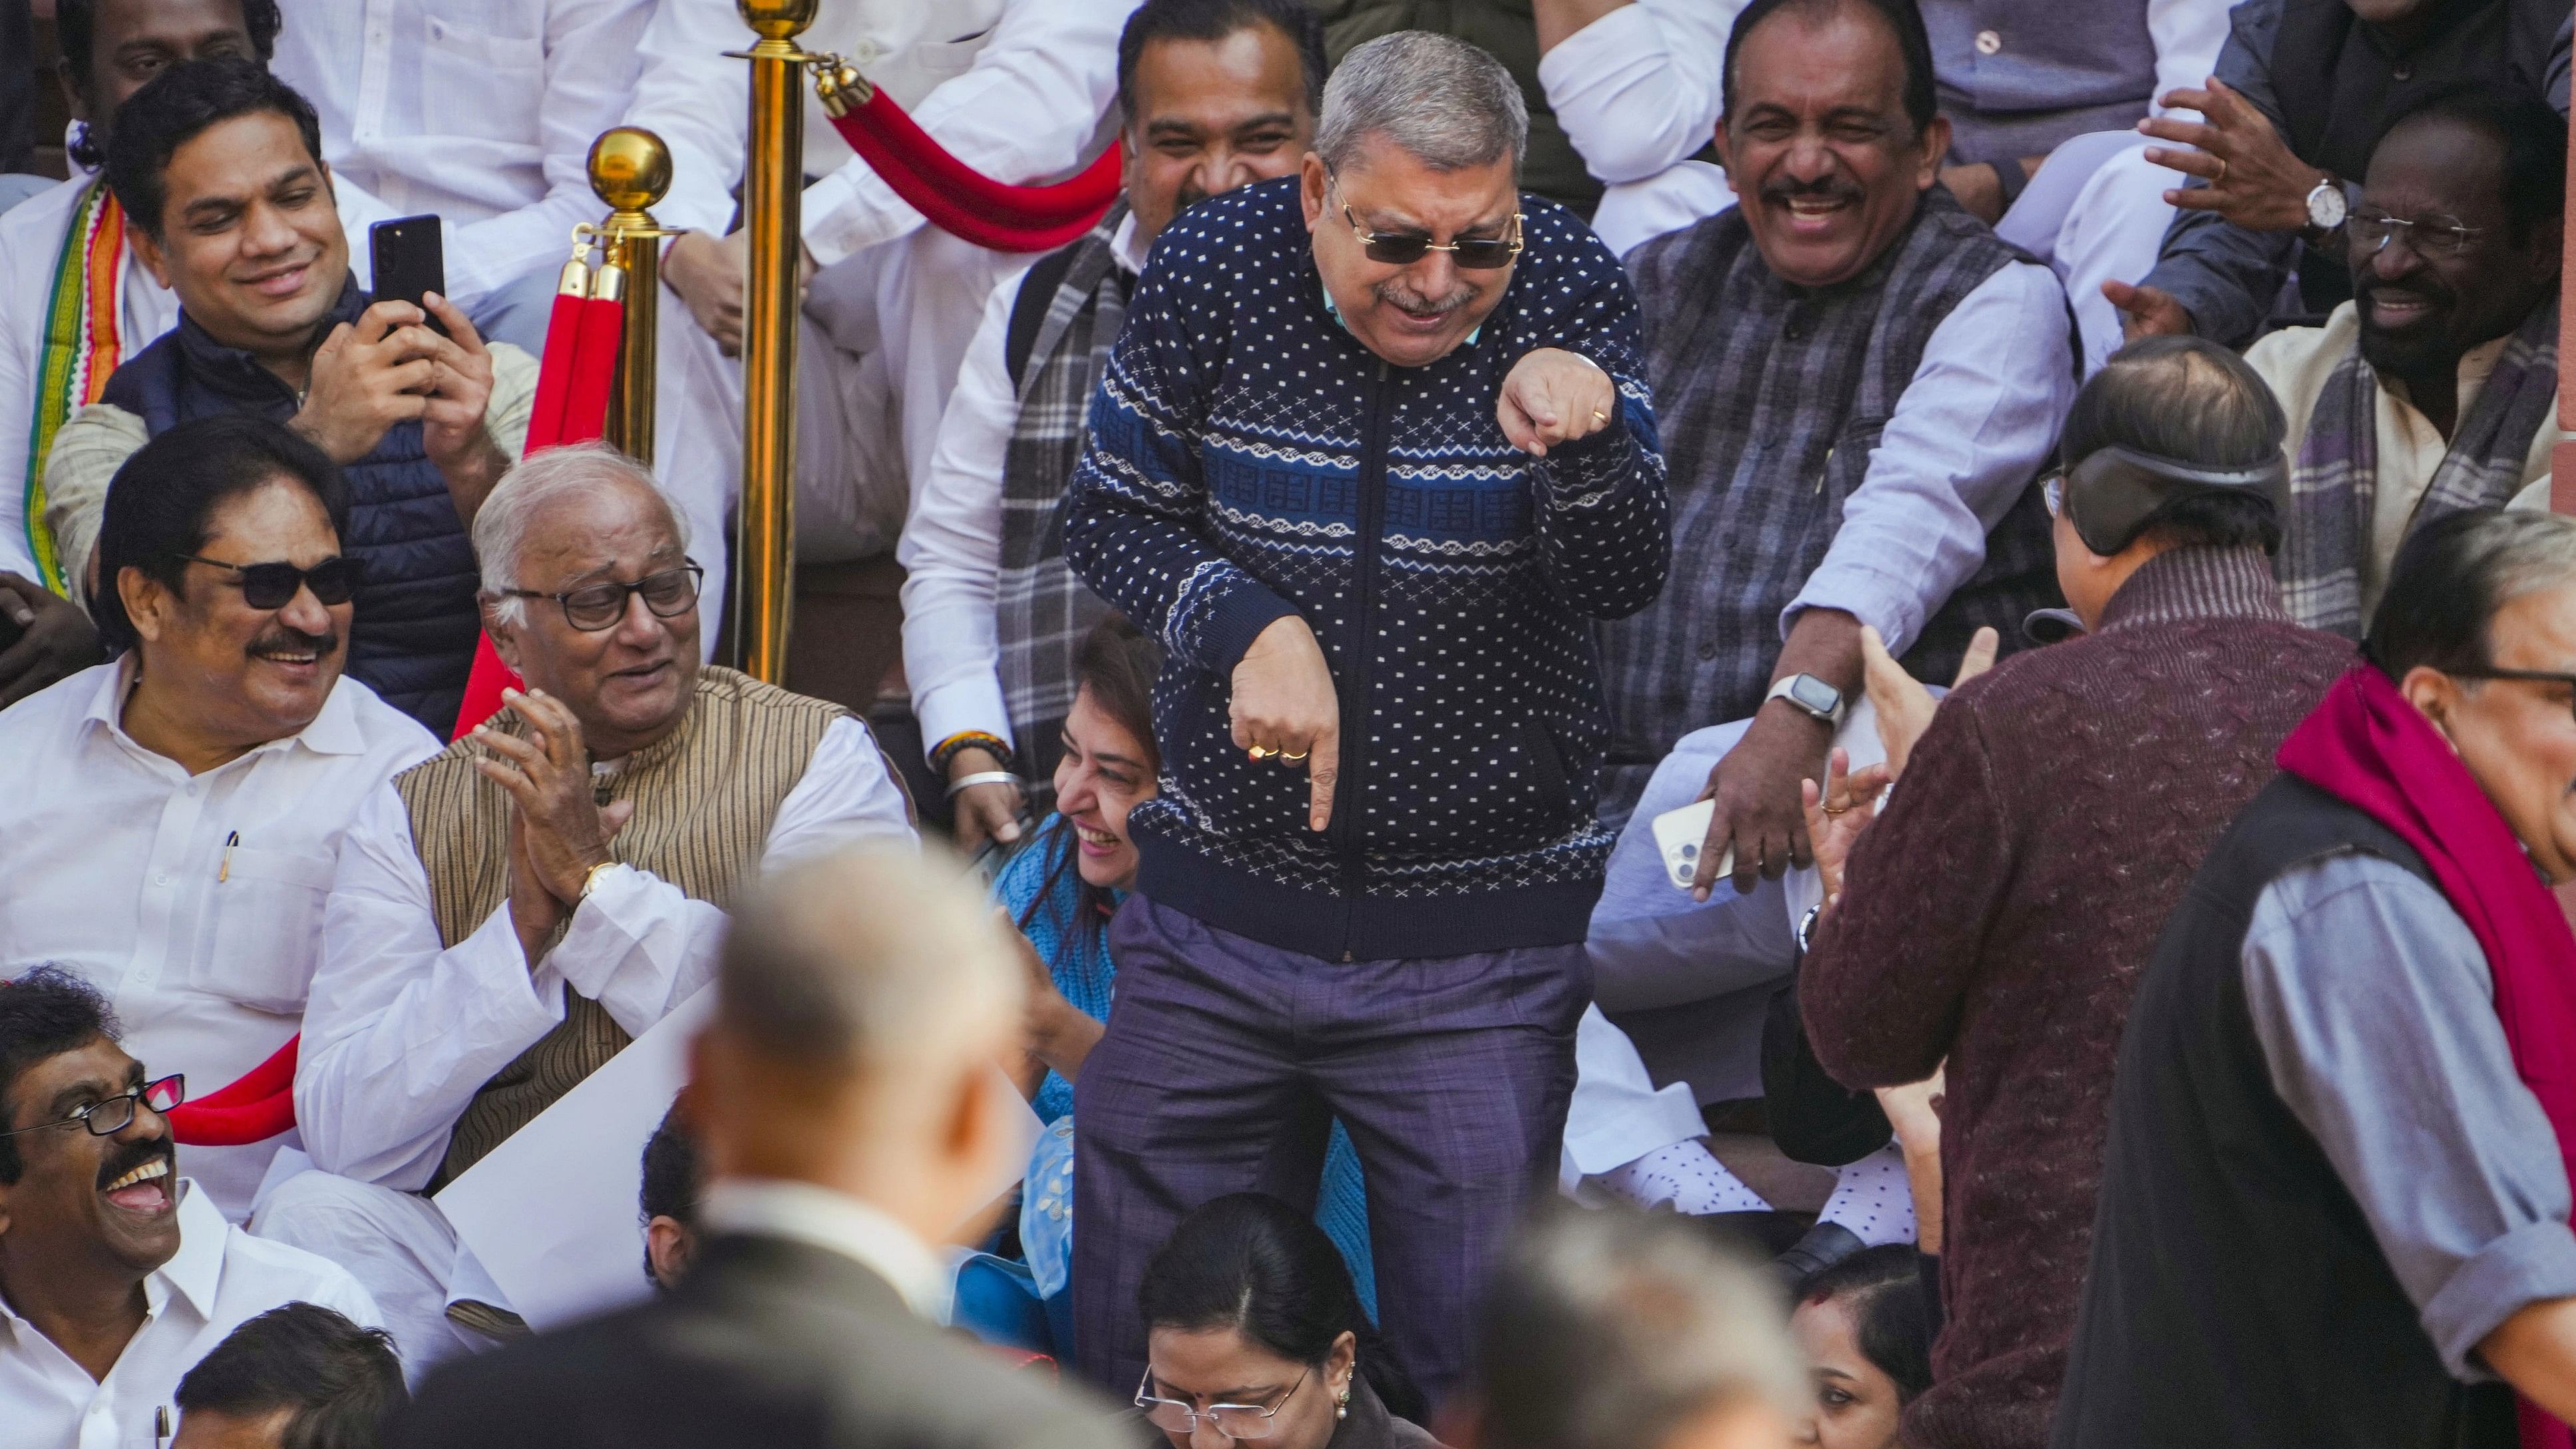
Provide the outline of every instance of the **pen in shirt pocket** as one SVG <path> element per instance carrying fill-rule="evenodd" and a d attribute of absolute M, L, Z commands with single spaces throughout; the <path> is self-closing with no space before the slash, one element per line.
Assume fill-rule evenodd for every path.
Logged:
<path fill-rule="evenodd" d="M 220 885 L 228 880 L 229 866 L 233 851 L 239 842 L 238 830 L 228 833 L 220 861 L 218 880 Z"/>

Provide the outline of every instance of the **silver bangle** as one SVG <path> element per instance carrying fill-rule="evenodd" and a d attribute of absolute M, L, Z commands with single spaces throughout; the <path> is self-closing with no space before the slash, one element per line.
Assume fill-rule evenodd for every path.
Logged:
<path fill-rule="evenodd" d="M 1009 770 L 973 772 L 950 783 L 946 788 L 945 796 L 952 799 L 963 790 L 975 786 L 989 784 L 1009 784 L 1017 787 L 1020 783 L 1019 778 Z"/>

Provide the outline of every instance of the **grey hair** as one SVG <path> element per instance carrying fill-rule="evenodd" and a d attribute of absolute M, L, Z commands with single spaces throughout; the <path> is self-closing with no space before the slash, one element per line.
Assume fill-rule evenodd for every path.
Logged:
<path fill-rule="evenodd" d="M 2516 599 L 2541 589 L 2576 584 L 2576 519 L 2546 511 L 2478 509 L 2455 513 L 2419 526 L 2398 550 L 2364 647 L 2365 655 L 2394 681 L 2419 665 L 2454 674 L 2486 668 L 2494 662 L 2490 632 L 2495 615 Z"/>
<path fill-rule="evenodd" d="M 1414 30 L 1388 34 L 1349 51 L 1326 83 L 1314 145 L 1327 166 L 1338 171 L 1354 162 L 1369 137 L 1381 135 L 1434 171 L 1449 172 L 1490 165 L 1508 154 L 1517 183 L 1526 149 L 1529 123 L 1527 104 L 1511 73 L 1489 53 L 1467 42 L 1436 33 Z"/>
<path fill-rule="evenodd" d="M 602 442 L 558 446 L 522 459 L 505 473 L 478 509 L 472 527 L 472 542 L 479 566 L 482 591 L 496 620 L 514 627 L 524 625 L 526 600 L 508 596 L 507 591 L 521 587 L 518 564 L 530 533 L 544 513 L 565 499 L 598 496 L 624 486 L 639 486 L 659 501 L 683 550 L 689 545 L 688 523 L 660 489 L 649 468 Z"/>
<path fill-rule="evenodd" d="M 1785 1333 L 1786 1305 L 1769 1275 L 1708 1238 L 1686 1218 L 1616 1208 L 1592 1210 L 1560 1203 L 1542 1209 L 1514 1241 L 1484 1305 L 1471 1387 L 1491 1449 L 1617 1449 L 1659 1443 L 1690 1419 L 1731 1404 L 1767 1402 L 1792 1419 L 1804 1409 L 1807 1378 Z"/>
<path fill-rule="evenodd" d="M 733 912 L 717 975 L 719 1021 L 750 1049 L 797 1069 L 834 1077 L 929 1084 L 988 1055 L 991 1035 L 1012 1029 L 1021 1012 L 1026 987 L 1003 926 L 965 876 L 965 867 L 933 848 L 873 843 L 846 848 L 787 869 L 761 882 Z"/>

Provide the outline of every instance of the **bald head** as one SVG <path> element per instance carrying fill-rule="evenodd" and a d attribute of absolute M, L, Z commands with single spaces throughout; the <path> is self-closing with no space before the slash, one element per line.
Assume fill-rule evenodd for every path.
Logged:
<path fill-rule="evenodd" d="M 929 859 L 910 847 L 870 846 L 844 850 L 784 872 L 763 885 L 735 911 L 719 974 L 719 1020 L 748 1047 L 793 1070 L 821 1077 L 905 1078 L 987 1052 L 999 1028 L 1015 1023 L 1024 990 L 1009 942 L 980 895 L 966 883 L 952 861 Z"/>
<path fill-rule="evenodd" d="M 1019 1054 L 1024 981 L 1009 935 L 952 857 L 917 854 L 909 844 L 856 846 L 780 872 L 736 903 L 719 970 L 715 1020 L 694 1046 L 690 1116 L 715 1177 L 782 1180 L 818 1184 L 890 1212 L 927 1242 L 970 1231 L 1013 1161 L 1024 1161 L 1030 1144 L 1012 1125 L 1028 1116 L 998 1064 Z"/>

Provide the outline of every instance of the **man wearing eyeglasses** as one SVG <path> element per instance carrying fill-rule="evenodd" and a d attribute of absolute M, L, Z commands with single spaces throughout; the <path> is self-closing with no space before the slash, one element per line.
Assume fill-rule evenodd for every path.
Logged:
<path fill-rule="evenodd" d="M 356 632 L 347 640 L 349 672 L 442 738 L 451 730 L 476 645 L 473 557 L 465 533 L 480 502 L 522 448 L 535 390 L 535 360 L 502 342 L 485 346 L 459 308 L 433 294 L 424 303 L 370 298 L 355 282 L 313 111 L 303 98 L 249 59 L 217 58 L 172 67 L 123 103 L 106 165 L 139 257 L 180 299 L 179 325 L 115 370 L 98 402 L 77 412 L 55 436 L 46 467 L 46 522 L 78 596 L 107 476 L 146 439 L 178 422 L 219 412 L 250 412 L 292 426 L 320 445 L 347 474 L 353 514 L 349 551 L 368 565 Z"/>
<path fill-rule="evenodd" d="M 325 454 L 284 426 L 246 413 L 225 413 L 171 427 L 132 455 L 109 488 L 95 547 L 104 587 L 91 602 L 102 635 L 117 655 L 0 713 L 0 963 L 0 980 L 46 962 L 75 972 L 110 996 L 136 1053 L 212 1092 L 238 1079 L 294 1037 L 318 956 L 323 903 L 342 835 L 369 794 L 437 750 L 434 739 L 344 671 L 358 572 L 341 550 L 350 510 L 344 480 Z M 288 1139 L 192 1149 L 191 1165 L 208 1202 L 235 1221 L 245 1219 L 271 1159 Z"/>
<path fill-rule="evenodd" d="M 865 725 L 843 709 L 699 663 L 699 578 L 680 519 L 644 467 L 601 445 L 551 449 L 515 467 L 476 516 L 484 618 L 497 650 L 527 684 L 498 718 L 370 794 L 341 846 L 326 912 L 294 1090 L 305 1149 L 321 1170 L 284 1180 L 262 1203 L 254 1229 L 347 1263 L 377 1298 L 413 1372 L 514 1329 L 515 1316 L 463 1266 L 455 1231 L 426 1197 L 474 1164 L 709 981 L 735 889 L 762 870 L 861 838 L 913 839 L 906 800 Z"/>
<path fill-rule="evenodd" d="M 1568 211 L 1517 191 L 1528 116 L 1508 71 L 1464 41 L 1408 30 L 1357 47 L 1331 76 L 1301 176 L 1249 185 L 1193 205 L 1162 232 L 1102 381 L 1064 511 L 1065 554 L 1076 575 L 1168 648 L 1156 701 L 1164 790 L 1129 817 L 1143 859 L 1136 892 L 1112 926 L 1119 1005 L 1077 1084 L 1076 1340 L 1088 1376 L 1125 1395 L 1144 1369 L 1133 1284 L 1181 1213 L 1218 1195 L 1270 1187 L 1313 1192 L 1332 1115 L 1344 1120 L 1364 1165 L 1387 1351 L 1435 1398 L 1460 1370 L 1470 1297 L 1532 1185 L 1557 1164 L 1589 979 L 1579 947 L 1612 837 L 1591 818 L 1604 726 L 1590 628 L 1654 598 L 1669 554 L 1662 464 L 1637 346 L 1635 302 L 1613 257 Z"/>
<path fill-rule="evenodd" d="M 41 967 L 0 985 L 0 1449 L 159 1444 L 177 1417 L 171 1401 L 182 1376 L 240 1324 L 290 1302 L 314 1302 L 363 1325 L 378 1321 L 373 1302 L 344 1268 L 284 1245 L 256 1240 L 226 1221 L 202 1187 L 181 1175 L 166 1113 L 186 1096 L 182 1076 L 156 1077 L 122 1046 L 107 995 L 69 971 Z"/>
<path fill-rule="evenodd" d="M 2399 117 L 2376 148 L 2348 229 L 2355 295 L 2317 328 L 2284 329 L 2256 343 L 2246 358 L 2275 390 L 2290 424 L 2285 448 L 2293 468 L 2284 544 L 2276 564 L 2286 607 L 2299 622 L 2357 639 L 2381 596 L 2389 564 L 2409 532 L 2449 512 L 2508 503 L 2547 476 L 2560 429 L 2556 411 L 2558 311 L 2566 123 L 2542 101 L 2519 96 L 2453 91 Z M 2546 508 L 2545 486 L 2527 501 Z"/>

